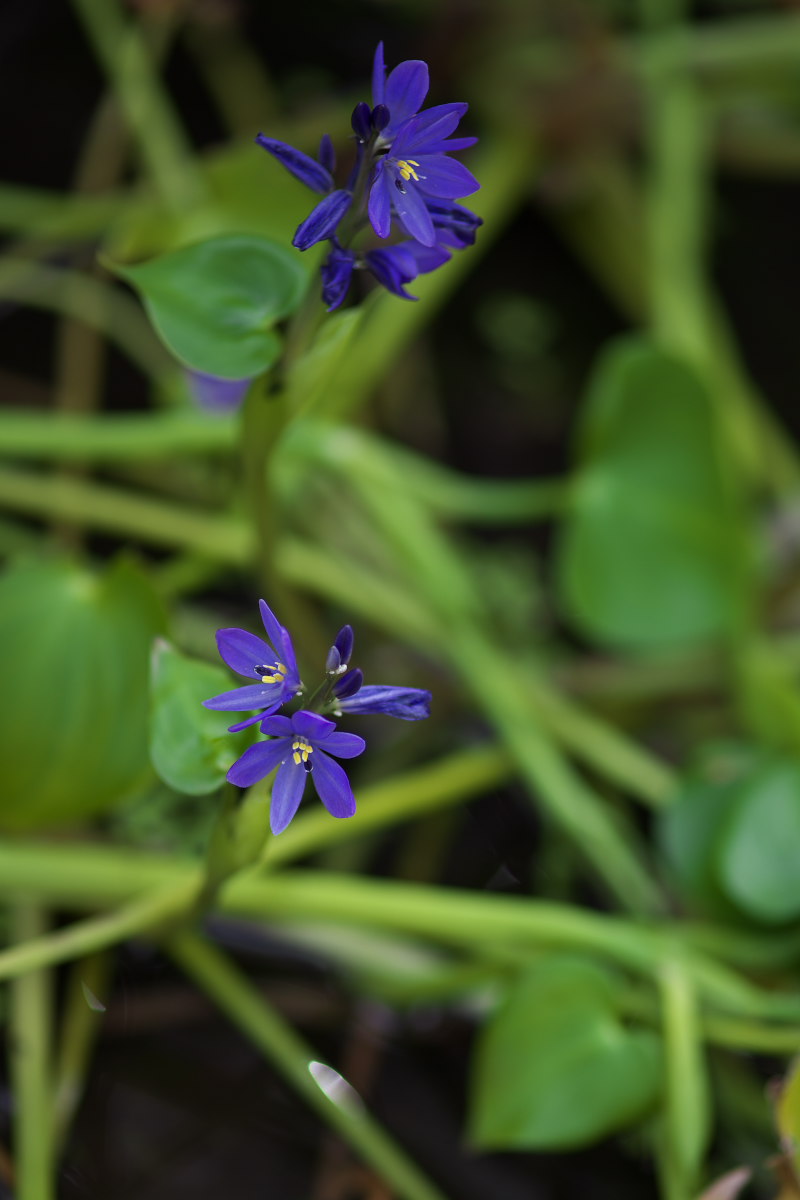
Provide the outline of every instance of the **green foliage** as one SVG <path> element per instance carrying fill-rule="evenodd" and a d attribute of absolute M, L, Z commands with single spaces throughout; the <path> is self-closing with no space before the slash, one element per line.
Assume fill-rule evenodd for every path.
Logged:
<path fill-rule="evenodd" d="M 66 560 L 26 560 L 8 568 L 0 580 L 0 624 L 4 632 L 4 675 L 9 684 L 0 697 L 0 827 L 8 831 L 72 823 L 110 807 L 147 779 L 149 772 L 146 737 L 148 655 L 153 637 L 163 629 L 164 617 L 149 580 L 137 564 L 122 558 L 97 575 Z"/>
<path fill-rule="evenodd" d="M 140 265 L 110 264 L 114 270 L 138 289 L 155 328 L 169 349 L 189 368 L 225 378 L 238 379 L 259 375 L 274 364 L 280 353 L 282 343 L 272 327 L 295 310 L 302 299 L 307 280 L 306 271 L 293 251 L 260 236 L 236 234 L 222 236 L 176 250 Z"/>
<path fill-rule="evenodd" d="M 741 622 L 747 601 L 748 542 L 737 497 L 721 455 L 711 398 L 702 381 L 688 365 L 643 338 L 620 342 L 604 355 L 596 372 L 586 404 L 579 443 L 581 461 L 559 547 L 558 587 L 566 613 L 581 631 L 599 642 L 628 649 L 645 650 L 729 634 Z"/>
<path fill-rule="evenodd" d="M 777 758 L 763 762 L 741 780 L 718 846 L 718 869 L 720 881 L 730 897 L 751 917 L 768 922 L 788 921 L 800 915 L 800 763 L 796 759 Z"/>
<path fill-rule="evenodd" d="M 615 1012 L 615 978 L 591 960 L 556 955 L 524 975 L 511 989 L 496 1014 L 486 1023 L 480 1035 L 475 1058 L 472 1096 L 471 1139 L 482 1149 L 556 1149 L 587 1145 L 636 1121 L 655 1105 L 662 1085 L 659 1040 L 653 1033 L 625 1028 Z"/>
<path fill-rule="evenodd" d="M 151 671 L 150 754 L 155 771 L 171 787 L 180 792 L 203 795 L 215 790 L 224 782 L 227 769 L 253 739 L 249 729 L 232 735 L 226 727 L 245 715 L 213 711 L 202 707 L 202 701 L 229 689 L 230 677 L 221 667 L 192 659 L 182 654 L 163 640 L 159 640 L 153 651 Z"/>

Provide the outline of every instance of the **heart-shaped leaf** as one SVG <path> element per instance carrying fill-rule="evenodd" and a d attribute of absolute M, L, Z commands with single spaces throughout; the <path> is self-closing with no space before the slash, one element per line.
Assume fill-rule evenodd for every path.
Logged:
<path fill-rule="evenodd" d="M 282 343 L 272 327 L 296 309 L 304 293 L 308 276 L 296 253 L 264 237 L 235 233 L 186 246 L 145 263 L 135 265 L 107 264 L 138 289 L 156 330 L 171 351 L 189 368 L 222 378 L 241 379 L 260 375 L 277 360 Z"/>
<path fill-rule="evenodd" d="M 660 1041 L 651 1033 L 624 1028 L 614 1013 L 614 978 L 590 961 L 560 955 L 536 967 L 513 986 L 502 1005 L 482 1031 L 475 1054 L 470 1131 L 472 1141 L 482 1149 L 555 1149 L 587 1145 L 632 1123 L 655 1104 L 661 1087 Z"/>

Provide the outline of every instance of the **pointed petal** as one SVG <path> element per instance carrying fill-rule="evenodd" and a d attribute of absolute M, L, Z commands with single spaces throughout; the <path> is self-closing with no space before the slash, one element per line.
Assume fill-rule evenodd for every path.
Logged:
<path fill-rule="evenodd" d="M 232 765 L 227 774 L 227 780 L 239 787 L 249 787 L 269 775 L 290 751 L 290 745 L 283 738 L 272 741 L 263 741 L 250 746 L 238 760 Z"/>
<path fill-rule="evenodd" d="M 418 112 L 424 101 L 429 89 L 429 73 L 427 64 L 420 60 L 408 60 L 399 64 L 389 75 L 386 81 L 384 102 L 390 110 L 392 128 Z"/>
<path fill-rule="evenodd" d="M 227 728 L 229 732 L 238 732 L 262 720 L 271 710 L 266 710 L 266 712 L 259 712 L 238 723 L 237 723 Z"/>
<path fill-rule="evenodd" d="M 337 731 L 330 734 L 324 741 L 324 754 L 329 754 L 339 758 L 349 759 L 359 756 L 364 750 L 367 744 L 362 737 L 349 733 Z"/>
<path fill-rule="evenodd" d="M 318 152 L 318 158 L 320 165 L 332 175 L 336 164 L 336 158 L 334 146 L 329 134 L 326 133 L 322 135 Z"/>
<path fill-rule="evenodd" d="M 330 172 L 322 165 L 298 149 L 259 133 L 255 141 L 277 159 L 289 172 L 314 191 L 323 194 L 329 192 L 334 186 L 334 181 Z"/>
<path fill-rule="evenodd" d="M 291 738 L 294 732 L 291 719 L 283 715 L 267 716 L 262 725 L 262 732 L 271 736 Z"/>
<path fill-rule="evenodd" d="M 286 685 L 289 690 L 296 690 L 300 683 L 296 657 L 291 637 L 287 629 L 281 628 L 279 645 L 282 652 L 282 658 L 281 660 L 287 669 L 286 680 Z"/>
<path fill-rule="evenodd" d="M 434 246 L 436 239 L 433 223 L 419 188 L 424 185 L 408 182 L 404 187 L 404 193 L 395 188 L 393 196 L 394 207 L 403 229 L 412 237 L 426 246 Z"/>
<path fill-rule="evenodd" d="M 405 158 L 412 154 L 415 149 L 422 151 L 430 146 L 430 152 L 438 150 L 437 143 L 446 138 L 454 131 L 468 108 L 467 103 L 450 103 L 431 107 L 407 121 L 397 133 L 391 151 L 393 157 Z"/>
<path fill-rule="evenodd" d="M 418 299 L 405 290 L 404 284 L 416 278 L 418 271 L 415 259 L 403 245 L 369 251 L 365 257 L 366 264 L 374 276 L 388 291 L 405 299 L 412 300 Z"/>
<path fill-rule="evenodd" d="M 273 834 L 279 834 L 288 826 L 296 813 L 305 788 L 307 773 L 302 765 L 297 765 L 290 756 L 278 770 L 273 786 L 270 811 L 270 826 Z"/>
<path fill-rule="evenodd" d="M 225 628 L 217 631 L 216 639 L 219 652 L 223 660 L 231 669 L 244 676 L 253 679 L 257 676 L 256 665 L 272 664 L 275 660 L 275 650 L 263 640 L 245 630 L 237 628 Z"/>
<path fill-rule="evenodd" d="M 313 782 L 319 796 L 326 808 L 334 817 L 345 818 L 354 815 L 357 807 L 348 778 L 343 768 L 326 754 L 320 750 L 316 750 L 313 756 L 314 762 L 312 773 Z"/>
<path fill-rule="evenodd" d="M 421 689 L 375 685 L 369 685 L 361 688 L 354 697 L 340 701 L 338 707 L 344 712 L 359 714 L 375 714 L 379 713 L 410 721 L 424 719 L 430 715 L 431 692 Z"/>
<path fill-rule="evenodd" d="M 363 673 L 359 667 L 348 671 L 337 680 L 333 686 L 333 692 L 336 697 L 346 697 L 354 695 L 358 692 L 363 683 Z"/>
<path fill-rule="evenodd" d="M 321 741 L 327 738 L 336 727 L 335 722 L 329 720 L 316 713 L 304 710 L 295 713 L 292 719 L 292 727 L 295 732 L 312 741 Z"/>
<path fill-rule="evenodd" d="M 281 645 L 281 637 L 282 627 L 272 611 L 262 598 L 259 602 L 259 607 L 262 620 L 265 630 L 270 641 L 277 651 Z"/>
<path fill-rule="evenodd" d="M 373 62 L 372 81 L 372 90 L 373 106 L 384 103 L 385 91 L 385 74 L 384 51 L 383 43 L 381 40 L 376 48 Z"/>
<path fill-rule="evenodd" d="M 437 144 L 437 152 L 449 153 L 466 149 L 476 145 L 479 139 L 474 136 L 465 136 L 467 137 L 449 138 L 444 139 Z"/>
<path fill-rule="evenodd" d="M 385 162 L 381 160 L 377 165 L 373 182 L 370 189 L 368 207 L 368 216 L 373 229 L 378 237 L 384 238 L 388 237 L 391 230 L 391 207 L 393 187 Z"/>
<path fill-rule="evenodd" d="M 331 237 L 335 232 L 341 220 L 351 205 L 353 195 L 346 190 L 340 189 L 325 197 L 312 211 L 296 230 L 292 243 L 297 249 L 304 250 L 317 243 Z"/>
<path fill-rule="evenodd" d="M 226 692 L 202 702 L 204 707 L 217 711 L 248 711 L 258 708 L 263 709 L 270 706 L 272 711 L 281 703 L 283 687 L 280 683 L 269 685 L 260 684 L 242 687 Z"/>
<path fill-rule="evenodd" d="M 481 186 L 469 170 L 459 162 L 442 154 L 419 154 L 417 171 L 420 179 L 419 185 L 425 193 L 439 198 L 454 199 L 469 195 L 478 190 Z"/>

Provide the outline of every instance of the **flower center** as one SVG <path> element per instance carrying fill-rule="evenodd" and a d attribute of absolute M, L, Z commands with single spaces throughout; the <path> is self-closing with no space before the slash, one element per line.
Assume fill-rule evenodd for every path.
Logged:
<path fill-rule="evenodd" d="M 277 661 L 272 667 L 265 665 L 256 665 L 254 669 L 261 678 L 261 682 L 271 684 L 283 681 L 287 673 L 287 666 Z"/>
<path fill-rule="evenodd" d="M 397 160 L 396 164 L 404 181 L 410 180 L 419 181 L 420 177 L 414 168 L 418 167 L 419 163 L 415 160 Z"/>
<path fill-rule="evenodd" d="M 300 736 L 292 745 L 294 763 L 297 765 L 308 763 L 309 755 L 313 752 L 313 748 L 309 742 Z"/>

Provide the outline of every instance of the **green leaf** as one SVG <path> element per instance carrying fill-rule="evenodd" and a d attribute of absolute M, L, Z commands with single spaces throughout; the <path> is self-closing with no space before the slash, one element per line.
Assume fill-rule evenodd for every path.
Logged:
<path fill-rule="evenodd" d="M 225 378 L 241 379 L 261 374 L 277 360 L 282 344 L 271 326 L 296 310 L 305 292 L 307 273 L 294 252 L 261 236 L 240 234 L 223 236 L 179 249 L 134 267 L 110 262 L 109 266 L 138 289 L 155 328 L 169 349 L 190 368 Z"/>
<path fill-rule="evenodd" d="M 767 922 L 789 921 L 800 916 L 800 761 L 788 758 L 775 758 L 754 769 L 740 784 L 718 844 L 717 871 L 720 883 L 730 897 L 751 916 Z"/>
<path fill-rule="evenodd" d="M 654 1034 L 626 1029 L 614 1015 L 614 978 L 591 961 L 557 955 L 529 972 L 512 987 L 503 1005 L 483 1029 L 476 1050 L 472 1093 L 471 1140 L 481 1149 L 556 1149 L 588 1145 L 634 1122 L 655 1104 L 661 1088 L 662 1072 L 659 1040 Z"/>
<path fill-rule="evenodd" d="M 146 733 L 148 658 L 153 637 L 163 629 L 163 611 L 145 573 L 132 562 L 122 559 L 98 576 L 66 561 L 23 561 L 11 567 L 0 578 L 0 625 L 3 629 L 5 687 L 0 695 L 0 828 L 8 831 L 71 823 L 108 808 L 145 783 L 150 774 Z"/>
<path fill-rule="evenodd" d="M 791 1159 L 795 1172 L 800 1174 L 800 1059 L 795 1059 L 783 1083 L 776 1105 L 776 1117 L 782 1146 Z"/>
<path fill-rule="evenodd" d="M 160 777 L 175 790 L 190 794 L 207 794 L 220 786 L 233 762 L 252 741 L 252 728 L 231 735 L 226 728 L 246 715 L 213 711 L 203 707 L 202 701 L 231 688 L 228 674 L 220 667 L 186 657 L 165 641 L 159 640 L 154 647 L 151 668 L 150 753 L 153 765 Z"/>
<path fill-rule="evenodd" d="M 717 847 L 732 807 L 736 802 L 742 779 L 762 760 L 759 752 L 744 744 L 726 743 L 710 746 L 697 766 L 688 776 L 670 806 L 658 816 L 657 837 L 663 856 L 683 901 L 694 912 L 717 918 L 738 918 L 740 914 L 723 893 L 717 877 Z"/>
<path fill-rule="evenodd" d="M 567 614 L 583 633 L 603 643 L 631 649 L 650 649 L 719 636 L 738 626 L 747 600 L 750 549 L 736 492 L 725 472 L 708 390 L 690 366 L 642 339 L 626 339 L 603 357 L 592 383 L 583 420 L 581 444 L 582 460 L 558 549 L 557 568 L 560 596 Z"/>

